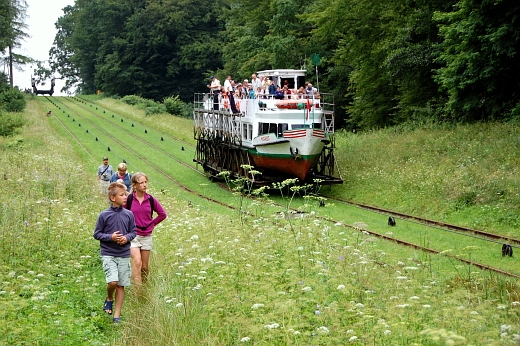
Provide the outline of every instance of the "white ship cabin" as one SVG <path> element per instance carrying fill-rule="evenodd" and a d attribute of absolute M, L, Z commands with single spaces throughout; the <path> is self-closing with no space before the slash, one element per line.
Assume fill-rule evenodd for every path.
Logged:
<path fill-rule="evenodd" d="M 331 94 L 322 94 L 313 86 L 307 87 L 305 78 L 306 70 L 282 69 L 258 71 L 257 77 L 282 89 L 285 84 L 290 92 L 274 94 L 267 92 L 260 93 L 240 94 L 237 87 L 232 97 L 223 93 L 218 94 L 218 100 L 214 99 L 212 94 L 195 94 L 194 116 L 196 131 L 203 131 L 205 135 L 225 133 L 230 136 L 235 144 L 250 148 L 255 147 L 254 139 L 259 136 L 269 134 L 275 134 L 277 138 L 283 138 L 286 131 L 308 128 L 320 129 L 324 130 L 326 136 L 334 132 L 333 111 L 333 100 Z M 231 102 L 235 102 L 232 108 Z"/>

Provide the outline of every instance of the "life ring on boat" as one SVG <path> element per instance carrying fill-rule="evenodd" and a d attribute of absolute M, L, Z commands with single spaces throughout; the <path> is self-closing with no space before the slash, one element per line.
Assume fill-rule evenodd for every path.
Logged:
<path fill-rule="evenodd" d="M 282 101 L 277 101 L 275 104 L 277 108 L 284 109 L 305 109 L 305 101 L 301 100 L 280 100 Z"/>

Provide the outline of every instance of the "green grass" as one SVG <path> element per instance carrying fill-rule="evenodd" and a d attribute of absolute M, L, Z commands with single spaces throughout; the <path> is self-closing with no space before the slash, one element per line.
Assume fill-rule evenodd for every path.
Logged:
<path fill-rule="evenodd" d="M 345 184 L 331 190 L 333 194 L 369 204 L 498 233 L 513 237 L 520 225 L 520 195 L 517 188 L 520 183 L 520 162 L 517 154 L 520 150 L 520 127 L 516 124 L 489 123 L 460 126 L 435 127 L 399 133 L 392 129 L 360 134 L 338 133 L 336 143 L 338 147 L 346 149 L 335 151 Z"/>
<path fill-rule="evenodd" d="M 98 213 L 108 204 L 98 193 L 94 175 L 99 159 L 88 157 L 46 113 L 39 102 L 30 102 L 26 114 L 29 124 L 20 136 L 0 139 L 0 165 L 8 180 L 3 180 L 4 203 L 0 216 L 0 345 L 240 345 L 501 345 L 518 343 L 520 298 L 517 281 L 471 267 L 442 255 L 432 255 L 381 240 L 361 231 L 367 228 L 388 232 L 383 215 L 368 215 L 357 208 L 345 209 L 341 215 L 330 202 L 322 209 L 300 198 L 280 202 L 307 210 L 307 218 L 283 219 L 269 203 L 228 196 L 229 203 L 242 206 L 251 215 L 214 207 L 209 203 L 188 205 L 180 191 L 152 177 L 152 187 L 167 187 L 169 191 L 164 195 L 153 189 L 170 216 L 155 230 L 150 279 L 141 293 L 129 287 L 123 309 L 124 323 L 115 327 L 102 311 L 105 285 L 96 242 L 91 236 Z M 512 210 L 518 205 L 510 186 L 517 178 L 510 174 L 494 183 L 508 193 L 492 195 L 493 168 L 503 166 L 516 173 L 515 158 L 494 151 L 505 151 L 515 140 L 493 132 L 515 130 L 500 124 L 414 131 L 397 134 L 388 130 L 364 134 L 338 136 L 338 144 L 349 145 L 338 153 L 342 168 L 345 185 L 332 188 L 330 192 L 362 202 L 459 223 L 476 215 L 502 233 L 514 232 L 511 223 L 495 223 L 497 209 Z M 419 242 L 434 242 L 428 231 L 400 223 L 390 231 L 415 233 Z M 479 252 L 470 241 L 447 235 L 448 245 L 468 254 Z M 472 184 L 484 187 L 478 198 L 459 198 Z M 318 217 L 323 215 L 357 225 L 358 230 L 328 223 Z M 479 156 L 471 148 L 493 144 L 494 152 Z M 209 183 L 199 188 L 209 194 L 221 194 Z M 478 146 L 471 136 L 486 132 L 495 140 L 479 137 Z M 472 165 L 458 157 L 479 157 L 478 164 Z M 175 124 L 159 126 L 175 136 Z M 462 184 L 456 183 L 465 171 L 471 171 Z M 385 163 L 384 156 L 392 154 L 393 159 Z M 514 263 L 516 257 L 499 260 Z M 451 174 L 440 174 L 441 167 Z M 84 133 L 75 129 L 78 137 Z"/>

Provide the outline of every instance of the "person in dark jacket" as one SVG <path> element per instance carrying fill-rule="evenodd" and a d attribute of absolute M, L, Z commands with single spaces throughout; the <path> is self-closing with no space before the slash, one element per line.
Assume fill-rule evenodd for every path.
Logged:
<path fill-rule="evenodd" d="M 121 312 L 124 299 L 124 288 L 130 285 L 131 270 L 130 261 L 130 243 L 136 236 L 136 227 L 133 213 L 123 207 L 127 199 L 126 186 L 116 182 L 112 182 L 107 189 L 108 197 L 111 202 L 111 206 L 99 214 L 94 231 L 94 238 L 100 242 L 100 253 L 106 278 L 107 288 L 107 296 L 103 308 L 106 313 L 114 316 L 113 321 L 116 323 L 121 321 Z M 116 300 L 115 308 L 113 311 L 113 303 Z"/>

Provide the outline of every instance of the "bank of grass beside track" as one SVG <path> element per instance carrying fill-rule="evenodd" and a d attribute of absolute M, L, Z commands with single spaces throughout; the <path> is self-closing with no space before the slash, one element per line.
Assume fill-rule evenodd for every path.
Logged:
<path fill-rule="evenodd" d="M 3 183 L 6 199 L 1 217 L 0 298 L 0 344 L 133 345 L 225 345 L 246 344 L 259 345 L 404 345 L 413 344 L 430 345 L 447 344 L 500 345 L 518 342 L 520 297 L 517 281 L 465 265 L 444 256 L 436 256 L 381 240 L 360 231 L 380 221 L 352 212 L 345 216 L 357 221 L 358 230 L 328 224 L 314 217 L 286 219 L 270 212 L 269 206 L 261 203 L 247 207 L 257 210 L 255 216 L 216 213 L 212 209 L 189 206 L 172 194 L 158 195 L 171 216 L 156 229 L 151 278 L 139 295 L 133 288 L 128 289 L 122 325 L 115 327 L 101 309 L 104 298 L 104 278 L 98 258 L 98 243 L 91 237 L 96 218 L 107 202 L 97 194 L 96 180 L 85 178 L 100 161 L 87 162 L 65 133 L 54 131 L 54 120 L 45 116 L 41 104 L 30 101 L 26 113 L 29 123 L 21 136 L 0 139 L 0 162 L 7 179 Z M 313 208 L 316 214 L 333 214 L 334 206 L 327 204 L 326 208 Z M 474 251 L 470 245 L 465 251 Z"/>
<path fill-rule="evenodd" d="M 439 220 L 514 237 L 520 226 L 520 155 L 520 126 L 516 123 L 483 123 L 470 125 L 434 126 L 414 130 L 390 129 L 356 134 L 341 132 L 336 135 L 336 145 L 341 149 L 335 152 L 345 184 L 331 190 L 332 194 L 355 201 Z"/>

